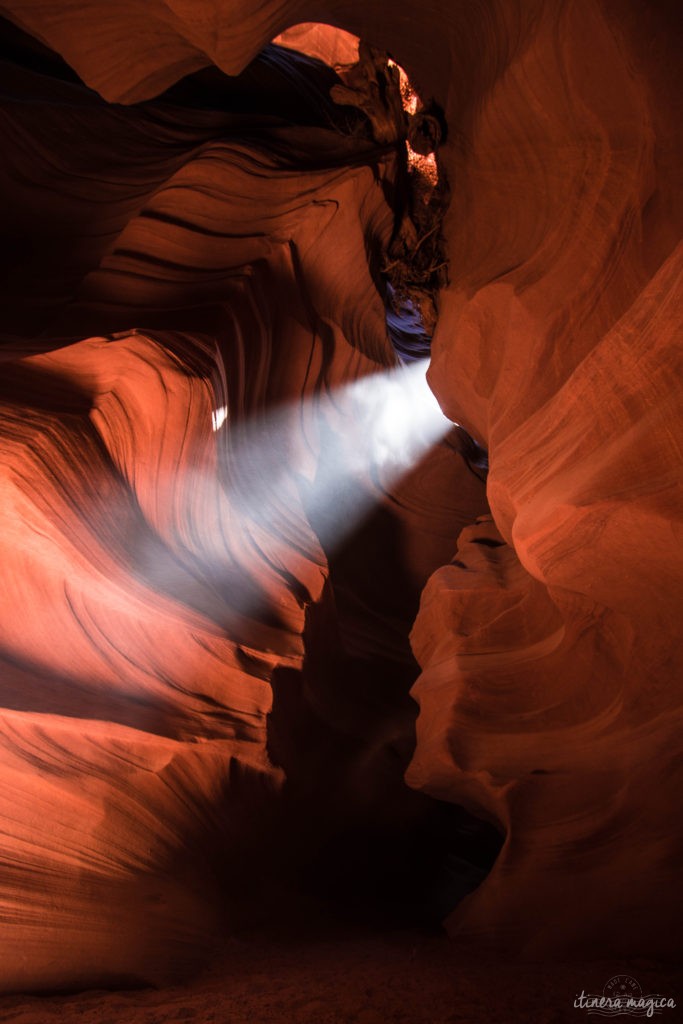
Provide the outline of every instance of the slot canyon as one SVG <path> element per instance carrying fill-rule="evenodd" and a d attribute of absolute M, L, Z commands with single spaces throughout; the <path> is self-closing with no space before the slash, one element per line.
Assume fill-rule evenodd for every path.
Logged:
<path fill-rule="evenodd" d="M 2 292 L 0 407 L 0 1022 L 108 1024 L 476 1024 L 596 1020 L 582 995 L 659 997 L 665 1022 L 681 1013 L 683 641 L 682 306 L 683 24 L 678 3 L 656 0 L 289 0 L 0 0 Z"/>

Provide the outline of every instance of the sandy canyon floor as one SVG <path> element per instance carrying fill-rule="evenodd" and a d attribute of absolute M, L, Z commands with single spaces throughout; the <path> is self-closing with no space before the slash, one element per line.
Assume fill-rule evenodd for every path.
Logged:
<path fill-rule="evenodd" d="M 683 975 L 673 967 L 643 961 L 621 962 L 561 963 L 539 966 L 509 963 L 475 964 L 456 960 L 450 941 L 443 935 L 404 930 L 372 933 L 344 927 L 335 932 L 314 930 L 289 938 L 271 932 L 232 938 L 212 967 L 192 982 L 161 990 L 99 991 L 38 997 L 19 995 L 0 998 L 0 1022 L 15 1024 L 173 1024 L 188 1021 L 197 1024 L 412 1024 L 561 1024 L 602 1019 L 573 1006 L 580 992 L 601 994 L 606 981 L 620 973 L 636 978 L 644 991 L 673 997 L 678 1005 L 654 1018 L 665 1023 L 683 1020 Z M 635 1020 L 633 1016 L 619 1015 L 614 1021 Z"/>

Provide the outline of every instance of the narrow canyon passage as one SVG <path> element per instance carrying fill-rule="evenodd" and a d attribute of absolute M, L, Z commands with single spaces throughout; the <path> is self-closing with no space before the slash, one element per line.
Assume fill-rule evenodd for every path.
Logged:
<path fill-rule="evenodd" d="M 673 5 L 593 0 L 434 4 L 420 16 L 401 0 L 389 20 L 381 2 L 215 3 L 8 0 L 0 5 L 0 196 L 3 230 L 0 348 L 0 936 L 0 1019 L 37 1024 L 41 1013 L 129 1014 L 114 991 L 139 991 L 140 1020 L 213 1020 L 446 1021 L 582 1019 L 573 998 L 621 978 L 674 1000 L 681 917 L 679 796 L 681 780 L 681 303 L 680 54 Z M 274 966 L 260 993 L 244 994 L 262 954 Z M 300 997 L 305 959 L 327 980 Z M 54 994 L 111 988 L 100 1004 Z M 520 999 L 506 1007 L 495 972 Z M 333 979 L 337 957 L 350 977 Z"/>
<path fill-rule="evenodd" d="M 26 759 L 57 784 L 57 805 L 83 801 L 82 836 L 61 839 L 47 859 L 36 845 L 34 871 L 57 870 L 63 844 L 74 847 L 78 869 L 60 868 L 82 914 L 104 913 L 99 946 L 86 950 L 79 926 L 59 930 L 60 955 L 46 978 L 38 956 L 18 959 L 13 985 L 45 987 L 156 980 L 198 965 L 219 935 L 274 920 L 284 900 L 293 919 L 326 913 L 364 923 L 436 927 L 489 870 L 500 844 L 496 829 L 457 807 L 411 790 L 402 779 L 414 750 L 417 706 L 408 693 L 419 672 L 408 642 L 422 590 L 432 571 L 449 560 L 461 528 L 487 512 L 483 472 L 466 461 L 475 443 L 443 416 L 424 379 L 429 339 L 419 304 L 433 282 L 418 259 L 414 286 L 404 245 L 414 201 L 427 211 L 433 183 L 416 200 L 407 163 L 398 71 L 379 54 L 365 55 L 373 76 L 395 90 L 373 108 L 333 104 L 329 92 L 341 79 L 321 62 L 272 45 L 236 80 L 210 70 L 185 78 L 157 100 L 127 108 L 107 106 L 34 39 L 9 28 L 4 77 L 29 95 L 6 101 L 7 122 L 18 140 L 42 151 L 34 172 L 70 196 L 69 217 L 55 207 L 56 226 L 39 210 L 3 282 L 15 341 L 7 341 L 4 395 L 8 512 L 14 518 L 16 577 L 32 547 L 13 616 L 6 615 L 4 692 L 15 764 Z M 118 929 L 141 926 L 133 905 L 142 896 L 145 913 L 135 952 L 120 949 L 110 964 L 104 950 Z M 33 843 L 31 802 L 24 796 L 23 843 Z M 32 332 L 34 354 L 16 359 L 20 333 Z M 382 279 L 386 245 L 394 247 L 392 287 Z M 46 753 L 30 754 L 44 728 L 55 730 Z M 102 176 L 98 161 L 115 154 L 115 183 Z M 42 916 L 50 929 L 52 888 L 45 883 Z M 92 833 L 88 817 L 103 800 L 108 809 Z M 403 370 L 387 336 L 387 319 L 399 344 Z M 15 878 L 16 922 L 25 896 Z M 380 143 L 372 123 L 390 117 Z M 58 263 L 52 245 L 70 236 Z M 50 947 L 49 929 L 34 941 Z M 342 261 L 324 255 L 338 245 Z"/>

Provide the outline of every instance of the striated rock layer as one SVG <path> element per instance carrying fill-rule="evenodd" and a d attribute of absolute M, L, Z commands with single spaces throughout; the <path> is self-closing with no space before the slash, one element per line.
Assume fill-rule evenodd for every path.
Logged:
<path fill-rule="evenodd" d="M 3 114 L 12 145 L 5 171 L 11 230 L 22 245 L 6 276 L 8 373 L 2 412 L 5 609 L 2 626 L 3 843 L 4 987 L 87 983 L 103 977 L 158 978 L 216 925 L 211 873 L 239 876 L 241 846 L 281 778 L 265 751 L 272 671 L 302 666 L 305 609 L 321 598 L 330 563 L 306 505 L 307 486 L 325 460 L 325 438 L 299 426 L 303 472 L 287 450 L 275 488 L 259 487 L 269 515 L 248 508 L 231 444 L 245 443 L 266 407 L 310 397 L 324 406 L 332 431 L 344 436 L 331 388 L 391 364 L 377 266 L 392 237 L 395 152 L 373 144 L 364 121 L 349 114 L 341 137 L 318 111 L 298 125 L 256 115 L 194 108 L 186 91 L 153 100 L 185 75 L 213 65 L 235 75 L 277 34 L 300 23 L 328 21 L 391 53 L 443 111 L 448 131 L 438 162 L 452 194 L 443 229 L 450 281 L 440 292 L 429 380 L 445 411 L 489 449 L 488 505 L 461 458 L 449 456 L 426 503 L 424 487 L 442 447 L 403 495 L 383 495 L 375 475 L 362 483 L 397 516 L 411 567 L 410 586 L 424 590 L 411 641 L 422 672 L 412 692 L 420 708 L 408 784 L 497 824 L 507 837 L 494 870 L 448 919 L 449 931 L 475 949 L 528 955 L 672 955 L 681 911 L 677 871 L 680 858 L 681 582 L 680 93 L 675 5 L 597 1 L 431 5 L 421 11 L 369 2 L 267 4 L 22 2 L 0 11 L 67 62 L 107 104 L 64 74 L 47 88 L 39 72 L 7 67 Z M 409 662 L 389 622 L 363 631 L 362 601 L 349 602 L 350 648 Z M 309 696 L 319 714 L 361 733 L 336 681 Z M 229 438 L 211 430 L 211 412 L 228 396 Z M 232 851 L 236 864 L 203 865 L 211 849 Z M 378 719 L 397 712 L 391 697 Z"/>
<path fill-rule="evenodd" d="M 9 36 L 13 49 L 5 65 L 4 130 L 12 145 L 4 169 L 5 194 L 20 247 L 4 278 L 2 423 L 4 604 L 1 624 L 2 822 L 4 988 L 43 988 L 168 979 L 202 958 L 220 931 L 258 916 L 293 841 L 277 825 L 284 771 L 330 773 L 335 750 L 351 764 L 337 807 L 344 816 L 371 780 L 360 817 L 372 815 L 390 789 L 400 818 L 407 799 L 391 743 L 410 749 L 415 715 L 406 691 L 416 673 L 407 637 L 423 582 L 449 556 L 460 528 L 486 508 L 483 484 L 450 445 L 440 445 L 397 488 L 384 480 L 381 467 L 359 461 L 345 436 L 353 425 L 344 386 L 395 363 L 367 253 L 385 249 L 394 220 L 384 192 L 393 188 L 394 155 L 378 149 L 356 117 L 356 134 L 331 129 L 313 101 L 302 126 L 248 109 L 287 75 L 297 87 L 300 61 L 274 51 L 231 91 L 229 108 L 208 106 L 205 81 L 184 83 L 159 101 L 130 108 L 106 106 L 39 49 L 40 69 L 27 66 L 25 39 Z M 302 668 L 307 609 L 324 595 L 339 660 L 351 671 L 364 664 L 365 682 L 350 700 L 325 684 L 325 667 L 307 678 L 301 708 L 327 736 L 327 750 L 307 753 L 280 707 L 272 722 L 273 689 Z M 363 592 L 364 571 L 331 550 L 343 500 L 351 524 L 359 508 L 384 507 L 382 522 L 367 528 L 370 545 L 379 530 L 403 592 L 394 600 Z M 370 669 L 389 662 L 399 680 L 375 684 Z M 337 827 L 333 815 L 318 839 L 309 823 L 302 843 L 323 842 Z M 346 483 L 344 496 L 328 495 L 327 466 Z M 408 799 L 407 815 L 424 806 Z"/>

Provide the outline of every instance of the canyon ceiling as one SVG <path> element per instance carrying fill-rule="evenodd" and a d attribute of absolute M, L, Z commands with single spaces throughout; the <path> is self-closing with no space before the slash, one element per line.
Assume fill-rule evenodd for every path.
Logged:
<path fill-rule="evenodd" d="M 218 934 L 278 903 L 298 871 L 349 896 L 365 872 L 382 907 L 444 920 L 454 946 L 492 956 L 674 956 L 680 927 L 683 651 L 682 457 L 681 34 L 676 3 L 623 0 L 431 0 L 418 6 L 404 1 L 2 0 L 1 195 L 4 228 L 0 397 L 2 614 L 0 618 L 0 987 L 40 990 L 142 980 L 161 983 L 208 954 Z M 404 466 L 366 442 L 416 357 L 429 358 L 428 382 L 446 418 L 441 433 L 415 448 L 417 397 L 383 425 L 388 449 L 406 427 Z M 374 846 L 369 862 L 342 876 L 362 844 Z M 396 61 L 415 89 L 411 118 L 404 112 L 407 88 Z"/>

